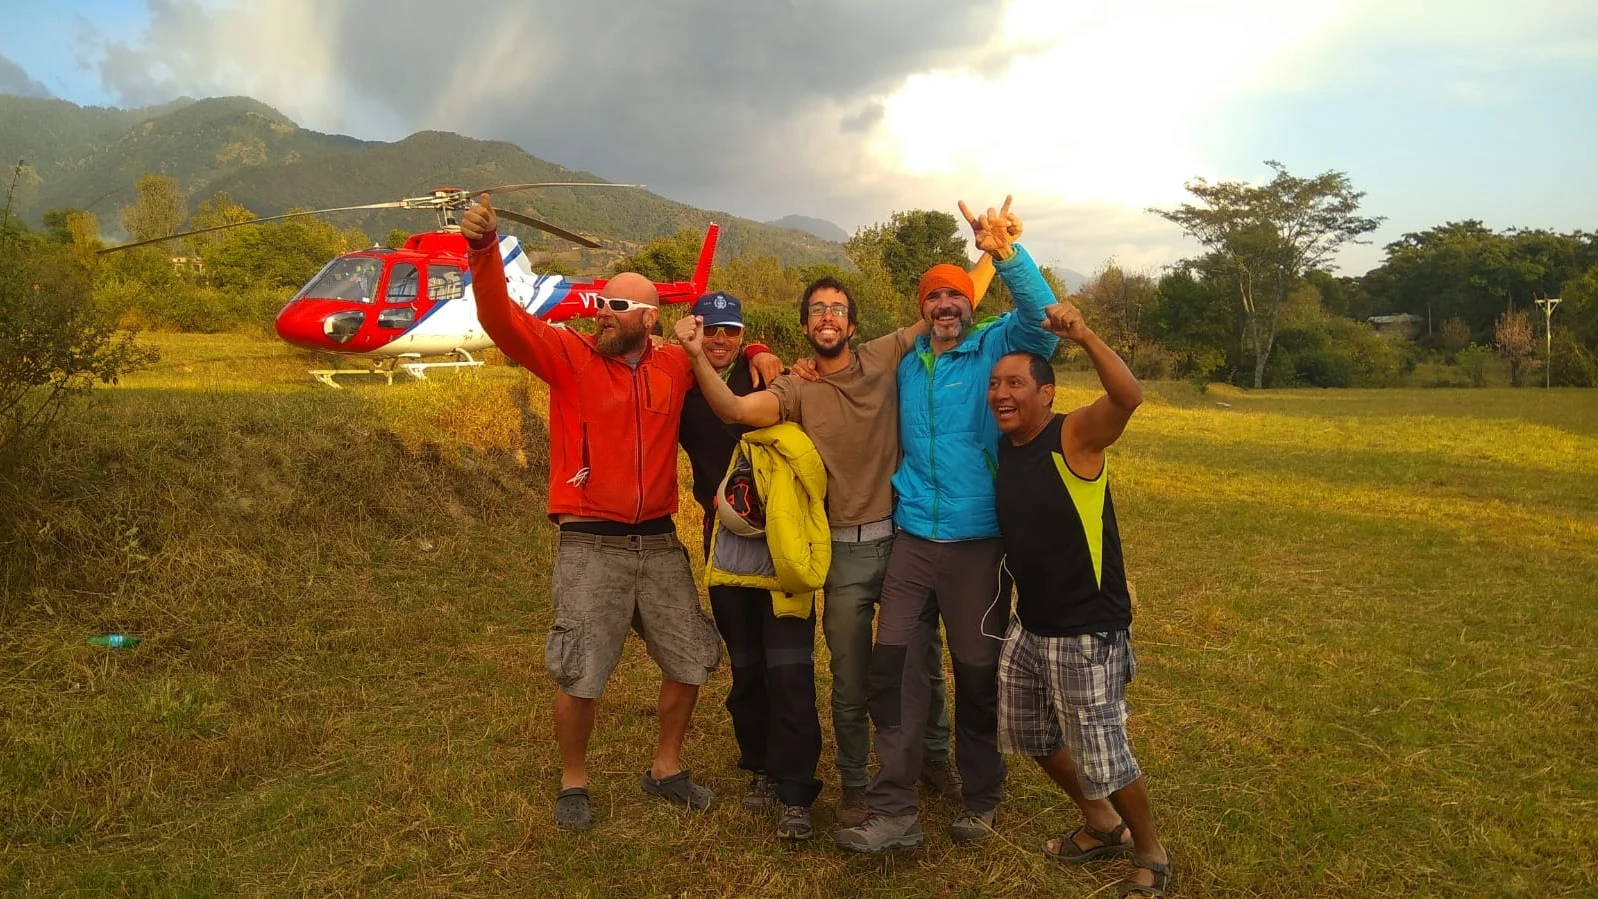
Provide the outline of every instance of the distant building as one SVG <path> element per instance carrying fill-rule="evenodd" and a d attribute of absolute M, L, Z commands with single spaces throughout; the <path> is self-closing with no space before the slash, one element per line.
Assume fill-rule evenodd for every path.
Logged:
<path fill-rule="evenodd" d="M 1379 333 L 1386 335 L 1399 335 L 1412 340 L 1417 339 L 1426 333 L 1426 318 L 1420 315 L 1405 313 L 1370 316 L 1365 321 Z"/>

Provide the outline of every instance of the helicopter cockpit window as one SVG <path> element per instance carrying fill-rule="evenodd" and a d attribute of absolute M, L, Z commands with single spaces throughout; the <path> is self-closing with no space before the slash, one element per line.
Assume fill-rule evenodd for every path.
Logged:
<path fill-rule="evenodd" d="M 431 264 L 428 267 L 428 296 L 435 301 L 443 301 L 459 299 L 464 296 L 465 284 L 463 272 L 456 267 Z"/>
<path fill-rule="evenodd" d="M 409 303 L 414 301 L 418 296 L 419 273 L 417 267 L 410 263 L 395 263 L 390 270 L 388 283 L 384 298 L 386 303 L 392 304 Z"/>
<path fill-rule="evenodd" d="M 381 274 L 381 263 L 378 259 L 367 257 L 347 257 L 337 259 L 327 265 L 298 295 L 303 298 L 330 299 L 367 303 L 373 302 L 376 287 Z"/>

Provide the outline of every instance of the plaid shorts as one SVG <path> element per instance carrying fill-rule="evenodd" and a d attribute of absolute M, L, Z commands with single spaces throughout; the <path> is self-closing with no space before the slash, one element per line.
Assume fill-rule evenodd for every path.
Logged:
<path fill-rule="evenodd" d="M 561 531 L 551 583 L 556 618 L 546 640 L 546 668 L 567 695 L 597 699 L 621 657 L 629 629 L 638 632 L 665 679 L 693 685 L 704 684 L 721 659 L 721 641 L 713 623 L 701 608 L 687 553 L 674 534 L 636 537 L 608 537 Z"/>
<path fill-rule="evenodd" d="M 1048 756 L 1068 746 L 1086 798 L 1100 799 L 1136 781 L 1142 774 L 1129 745 L 1125 725 L 1128 713 L 1124 690 L 1136 672 L 1136 661 L 1127 630 L 1067 637 L 1049 637 L 1032 634 L 1013 618 L 999 662 L 999 745 L 1002 752 L 1033 757 Z"/>

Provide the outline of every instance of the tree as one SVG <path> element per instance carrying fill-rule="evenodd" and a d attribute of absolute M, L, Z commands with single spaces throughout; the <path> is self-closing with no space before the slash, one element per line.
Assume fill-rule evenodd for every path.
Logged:
<path fill-rule="evenodd" d="M 1499 316 L 1495 324 L 1495 348 L 1499 356 L 1506 360 L 1510 368 L 1511 386 L 1518 387 L 1524 374 L 1535 367 L 1535 343 L 1531 326 L 1527 314 L 1523 311 L 1508 311 Z"/>
<path fill-rule="evenodd" d="M 1280 162 L 1266 161 L 1276 174 L 1269 183 L 1258 186 L 1230 180 L 1212 184 L 1201 177 L 1184 185 L 1201 203 L 1186 203 L 1173 210 L 1150 210 L 1180 227 L 1224 262 L 1244 311 L 1244 340 L 1252 350 L 1255 387 L 1262 386 L 1282 303 L 1308 269 L 1326 266 L 1338 248 L 1377 228 L 1383 218 L 1357 215 L 1363 192 L 1354 191 L 1345 173 L 1330 171 L 1309 179 L 1292 176 Z"/>
<path fill-rule="evenodd" d="M 155 360 L 155 350 L 136 346 L 133 333 L 118 333 L 93 303 L 88 271 L 75 261 L 71 248 L 22 231 L 11 217 L 11 205 L 21 168 L 14 175 L 0 222 L 0 474 L 4 474 L 20 449 L 44 434 L 67 409 L 73 398 L 89 390 L 95 381 L 110 382 Z"/>
<path fill-rule="evenodd" d="M 1490 339 L 1497 316 L 1517 301 L 1526 302 L 1537 294 L 1558 295 L 1561 286 L 1598 261 L 1598 244 L 1580 232 L 1562 235 L 1540 230 L 1492 231 L 1476 220 L 1452 222 L 1420 232 L 1408 233 L 1386 247 L 1386 260 L 1360 280 L 1385 312 L 1410 312 L 1438 322 L 1456 316 L 1463 320 L 1478 341 Z"/>
<path fill-rule="evenodd" d="M 201 229 L 243 224 L 254 220 L 258 217 L 250 210 L 234 202 L 225 191 L 219 191 L 210 198 L 202 202 L 188 224 L 189 229 Z M 213 232 L 184 238 L 184 243 L 193 254 L 204 258 L 208 251 L 227 238 L 226 232 Z"/>
<path fill-rule="evenodd" d="M 625 256 L 615 262 L 612 274 L 627 271 L 637 272 L 657 282 L 687 281 L 691 278 L 697 263 L 704 235 L 692 229 L 681 229 L 672 236 L 653 239 L 636 254 Z"/>
<path fill-rule="evenodd" d="M 1462 318 L 1454 316 L 1443 322 L 1439 332 L 1441 346 L 1451 356 L 1469 345 L 1471 337 L 1471 330 Z"/>
<path fill-rule="evenodd" d="M 332 258 L 370 245 L 366 235 L 358 229 L 341 229 L 315 216 L 307 216 L 279 222 L 245 226 L 222 232 L 222 238 L 206 257 L 206 278 L 214 286 L 228 288 L 254 287 L 289 288 L 302 286 Z"/>
<path fill-rule="evenodd" d="M 399 249 L 403 248 L 407 240 L 412 236 L 411 232 L 400 229 L 391 229 L 385 240 L 385 246 L 391 249 Z"/>
<path fill-rule="evenodd" d="M 1142 337 L 1142 327 L 1145 314 L 1151 318 L 1157 314 L 1160 299 L 1158 285 L 1152 277 L 1139 273 L 1128 273 L 1112 260 L 1092 277 L 1078 293 L 1082 307 L 1093 319 L 1093 330 L 1110 346 L 1129 360 L 1134 356 Z"/>
<path fill-rule="evenodd" d="M 901 297 L 914 297 L 921 276 L 934 265 L 946 263 L 970 267 L 966 240 L 956 219 L 952 214 L 927 210 L 909 210 L 892 213 L 889 222 L 862 228 L 844 245 L 849 259 L 863 272 L 878 265 L 886 272 L 894 289 Z"/>
<path fill-rule="evenodd" d="M 135 240 L 148 240 L 167 236 L 175 233 L 188 215 L 186 199 L 174 178 L 153 174 L 146 174 L 140 177 L 136 185 L 137 199 L 133 205 L 123 208 L 121 218 L 124 227 Z"/>

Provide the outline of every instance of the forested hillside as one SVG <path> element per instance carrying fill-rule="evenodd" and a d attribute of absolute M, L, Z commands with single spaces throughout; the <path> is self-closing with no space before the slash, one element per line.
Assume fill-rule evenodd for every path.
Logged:
<path fill-rule="evenodd" d="M 136 200 L 134 185 L 145 172 L 174 177 L 192 210 L 220 190 L 262 218 L 294 208 L 323 208 L 374 203 L 418 195 L 440 185 L 473 188 L 534 181 L 604 181 L 600 176 L 536 158 L 515 145 L 443 132 L 421 132 L 391 144 L 305 130 L 273 108 L 245 97 L 187 100 L 135 110 L 81 107 L 62 101 L 0 95 L 0 159 L 24 161 L 24 174 L 15 201 L 21 219 L 38 225 L 50 209 L 83 209 L 97 214 L 106 238 L 123 237 L 118 211 Z M 654 238 L 717 221 L 724 226 L 719 258 L 769 254 L 790 265 L 845 262 L 842 245 L 804 232 L 692 207 L 645 191 L 553 189 L 506 197 L 504 205 L 596 237 L 617 253 L 631 251 Z M 341 214 L 336 224 L 379 238 L 393 229 L 421 231 L 437 224 L 428 213 L 383 211 Z"/>

